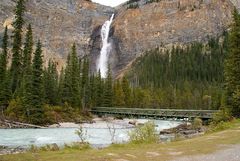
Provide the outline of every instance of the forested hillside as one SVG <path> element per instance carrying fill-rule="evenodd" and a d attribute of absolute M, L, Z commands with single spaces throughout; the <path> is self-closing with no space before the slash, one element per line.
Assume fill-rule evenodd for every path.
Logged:
<path fill-rule="evenodd" d="M 177 46 L 174 47 L 170 50 L 157 48 L 146 53 L 141 57 L 137 59 L 132 68 L 127 74 L 132 86 L 141 88 L 142 93 L 146 95 L 145 97 L 149 99 L 147 106 L 151 107 L 166 108 L 178 108 L 201 109 L 217 109 L 220 107 L 221 99 L 223 95 L 224 69 L 224 61 L 227 51 L 227 34 L 224 34 L 224 37 L 220 39 L 211 39 L 207 44 L 195 43 L 183 47 Z"/>

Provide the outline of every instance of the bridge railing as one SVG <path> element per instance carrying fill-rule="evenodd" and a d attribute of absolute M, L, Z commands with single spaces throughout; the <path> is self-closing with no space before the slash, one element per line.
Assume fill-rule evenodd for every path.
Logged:
<path fill-rule="evenodd" d="M 213 116 L 215 112 L 216 114 L 217 110 L 194 110 L 176 109 L 149 109 L 131 108 L 123 108 L 105 107 L 94 107 L 96 108 L 92 108 L 90 111 L 94 113 L 108 114 L 112 114 L 129 115 L 140 115 L 144 116 L 169 117 L 190 117 L 194 118 L 197 117 L 209 119 L 213 117 Z"/>

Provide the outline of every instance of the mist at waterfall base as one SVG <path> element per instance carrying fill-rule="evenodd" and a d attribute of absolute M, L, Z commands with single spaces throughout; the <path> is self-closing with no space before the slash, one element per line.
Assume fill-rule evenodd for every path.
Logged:
<path fill-rule="evenodd" d="M 111 43 L 108 42 L 109 36 L 110 31 L 112 22 L 114 17 L 114 14 L 112 14 L 111 18 L 104 23 L 101 30 L 102 46 L 99 59 L 98 58 L 97 67 L 97 71 L 99 71 L 100 69 L 101 75 L 102 78 L 106 78 L 107 74 L 108 66 L 108 60 L 109 54 L 111 50 Z"/>
<path fill-rule="evenodd" d="M 108 6 L 115 7 L 129 0 L 91 0 L 94 2 L 104 5 Z"/>
<path fill-rule="evenodd" d="M 43 146 L 48 144 L 52 144 L 56 143 L 59 146 L 64 146 L 64 143 L 69 144 L 80 141 L 80 138 L 74 132 L 79 128 L 48 128 L 44 129 L 0 129 L 0 146 L 12 148 L 18 148 L 16 147 L 27 148 L 32 145 L 39 146 Z M 111 134 L 109 130 L 109 127 L 116 130 L 114 140 L 115 143 L 123 143 L 129 141 L 128 133 L 135 128 L 134 126 L 129 124 L 130 119 L 126 119 L 122 120 L 114 120 L 113 122 L 99 121 L 95 123 L 91 124 L 82 124 L 83 129 L 86 133 L 86 141 L 90 143 L 94 147 L 106 147 L 112 143 L 111 138 Z M 149 120 L 155 122 L 156 128 L 158 132 L 162 130 L 178 126 L 182 122 L 174 121 L 154 120 Z M 150 121 L 147 119 L 137 119 L 136 121 L 140 123 L 144 123 Z"/>

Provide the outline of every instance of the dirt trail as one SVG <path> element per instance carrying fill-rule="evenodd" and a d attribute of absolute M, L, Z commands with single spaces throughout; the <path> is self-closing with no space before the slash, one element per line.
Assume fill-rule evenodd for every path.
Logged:
<path fill-rule="evenodd" d="M 221 150 L 211 154 L 202 155 L 192 156 L 185 156 L 171 161 L 240 161 L 240 145 L 233 145 L 223 150 Z"/>

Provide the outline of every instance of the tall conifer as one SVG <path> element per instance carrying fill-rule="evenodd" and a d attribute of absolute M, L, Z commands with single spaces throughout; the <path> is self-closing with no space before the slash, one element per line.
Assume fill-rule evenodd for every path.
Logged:
<path fill-rule="evenodd" d="M 13 53 L 12 57 L 11 72 L 11 84 L 12 90 L 14 93 L 16 89 L 19 88 L 20 84 L 21 74 L 22 69 L 21 66 L 22 65 L 21 62 L 22 53 L 21 49 L 22 43 L 22 30 L 24 23 L 23 15 L 25 10 L 24 1 L 25 0 L 18 0 L 17 3 L 15 10 L 15 20 L 13 24 L 14 28 L 13 35 L 12 53 Z"/>
<path fill-rule="evenodd" d="M 225 75 L 227 94 L 227 102 L 226 100 L 227 106 L 231 108 L 234 115 L 239 117 L 240 115 L 240 66 L 240 45 L 239 47 L 240 41 L 240 16 L 236 8 L 233 13 L 234 23 L 232 24 L 232 28 L 229 37 L 229 51 L 225 64 Z"/>

